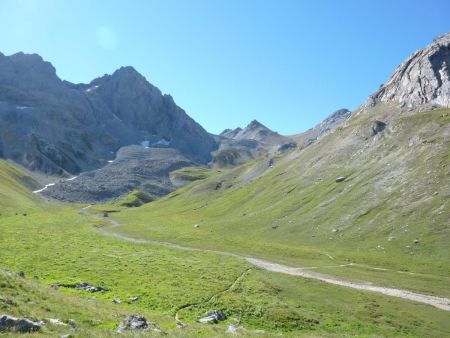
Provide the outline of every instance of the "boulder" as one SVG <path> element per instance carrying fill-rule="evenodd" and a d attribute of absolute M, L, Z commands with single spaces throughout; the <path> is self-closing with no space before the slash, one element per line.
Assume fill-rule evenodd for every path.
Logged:
<path fill-rule="evenodd" d="M 198 322 L 203 323 L 217 323 L 226 319 L 227 317 L 225 313 L 220 311 L 214 310 L 213 310 L 206 316 L 199 319 Z"/>
<path fill-rule="evenodd" d="M 345 180 L 346 180 L 347 177 L 345 176 L 341 176 L 335 179 L 336 184 L 337 183 L 342 182 Z"/>
<path fill-rule="evenodd" d="M 133 315 L 128 315 L 123 322 L 119 325 L 118 332 L 121 333 L 125 331 L 132 330 L 148 331 L 150 330 L 163 333 L 163 332 L 158 326 L 155 322 L 147 322 L 147 321 L 144 317 Z"/>
<path fill-rule="evenodd" d="M 381 132 L 386 128 L 387 124 L 381 121 L 375 120 L 372 125 L 372 134 L 375 135 Z"/>
<path fill-rule="evenodd" d="M 86 282 L 80 282 L 82 283 L 70 284 L 61 283 L 53 284 L 50 286 L 53 288 L 57 288 L 61 287 L 77 289 L 78 290 L 82 290 L 90 292 L 95 292 L 106 291 L 110 290 L 108 288 L 101 286 L 94 286 Z"/>
<path fill-rule="evenodd" d="M 5 315 L 0 315 L 0 332 L 4 331 L 17 332 L 25 333 L 38 331 L 43 325 L 43 322 L 39 321 L 39 322 L 24 318 L 16 318 L 11 316 Z"/>

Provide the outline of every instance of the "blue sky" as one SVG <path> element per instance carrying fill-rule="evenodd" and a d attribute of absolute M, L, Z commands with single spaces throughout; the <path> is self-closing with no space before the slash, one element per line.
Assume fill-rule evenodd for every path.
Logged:
<path fill-rule="evenodd" d="M 132 65 L 164 93 L 171 94 L 177 103 L 209 131 L 216 133 L 228 127 L 245 126 L 251 119 L 256 119 L 282 134 L 298 133 L 316 124 L 332 112 L 343 107 L 354 109 L 383 83 L 400 63 L 415 50 L 429 44 L 435 36 L 450 31 L 450 1 L 379 0 L 375 1 L 265 0 L 162 0 L 156 1 L 12 0 L 0 0 L 0 51 L 7 55 L 21 51 L 40 54 L 55 66 L 60 77 L 72 82 L 89 82 L 94 78 L 113 71 L 123 65 Z"/>

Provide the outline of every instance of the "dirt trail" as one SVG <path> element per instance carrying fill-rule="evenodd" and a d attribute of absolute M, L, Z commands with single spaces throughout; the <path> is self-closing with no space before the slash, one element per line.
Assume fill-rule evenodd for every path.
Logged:
<path fill-rule="evenodd" d="M 117 221 L 109 218 L 102 218 L 108 221 L 111 225 L 109 229 L 103 228 L 98 228 L 102 234 L 122 240 L 140 244 L 154 244 L 176 249 L 203 252 L 207 252 L 230 256 L 245 260 L 249 263 L 265 270 L 275 272 L 311 279 L 319 280 L 327 283 L 351 288 L 355 289 L 380 293 L 386 295 L 405 299 L 430 305 L 446 311 L 450 311 L 450 299 L 446 298 L 416 293 L 410 291 L 392 288 L 376 286 L 368 283 L 359 283 L 307 270 L 308 269 L 314 269 L 319 267 L 297 268 L 275 263 L 260 259 L 222 251 L 193 248 L 172 243 L 154 240 L 132 238 L 111 231 L 110 229 L 120 226 Z M 100 217 L 98 214 L 88 211 L 89 206 L 81 209 L 80 212 L 89 216 Z M 343 267 L 353 265 L 352 263 L 327 267 Z"/>

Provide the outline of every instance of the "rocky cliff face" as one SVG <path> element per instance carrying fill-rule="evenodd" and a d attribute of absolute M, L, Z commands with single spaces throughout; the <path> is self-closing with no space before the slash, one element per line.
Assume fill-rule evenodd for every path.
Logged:
<path fill-rule="evenodd" d="M 76 173 L 101 167 L 114 158 L 116 153 L 121 147 L 133 144 L 141 144 L 148 147 L 170 147 L 179 150 L 182 155 L 195 162 L 206 163 L 211 159 L 210 153 L 217 147 L 216 140 L 174 103 L 172 97 L 163 94 L 132 67 L 124 67 L 111 74 L 94 80 L 89 84 L 74 84 L 59 79 L 53 66 L 39 56 L 20 53 L 9 56 L 0 53 L 0 147 L 4 157 L 11 159 L 30 169 L 52 174 Z"/>
<path fill-rule="evenodd" d="M 425 105 L 431 107 L 450 107 L 450 32 L 435 39 L 432 44 L 422 49 L 417 51 L 398 67 L 387 83 L 381 86 L 379 90 L 371 96 L 365 105 L 369 107 L 375 105 L 380 102 L 390 102 L 399 104 L 401 107 L 412 109 L 420 105 Z"/>

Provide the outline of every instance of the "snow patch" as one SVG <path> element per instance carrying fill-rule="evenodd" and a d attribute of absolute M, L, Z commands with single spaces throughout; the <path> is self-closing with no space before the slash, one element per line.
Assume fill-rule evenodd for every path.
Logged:
<path fill-rule="evenodd" d="M 86 90 L 87 94 L 88 93 L 92 91 L 97 89 L 98 87 L 99 89 L 99 85 L 94 85 L 94 86 L 87 89 Z"/>
<path fill-rule="evenodd" d="M 17 106 L 15 107 L 17 110 L 21 110 L 28 109 L 31 107 L 25 106 Z"/>
<path fill-rule="evenodd" d="M 170 141 L 169 141 L 164 138 L 161 139 L 157 142 L 153 144 L 158 145 L 166 146 L 170 145 Z"/>
<path fill-rule="evenodd" d="M 111 163 L 113 162 L 113 160 L 109 160 L 106 162 Z"/>
<path fill-rule="evenodd" d="M 146 140 L 145 140 L 141 142 L 141 145 L 146 148 L 148 148 L 150 144 L 150 141 Z"/>
<path fill-rule="evenodd" d="M 68 178 L 67 181 L 71 181 L 74 180 L 80 176 L 73 176 L 75 177 Z"/>
<path fill-rule="evenodd" d="M 41 189 L 33 191 L 33 193 L 39 193 L 45 190 L 49 187 L 55 185 L 55 183 L 51 183 L 47 184 Z"/>

